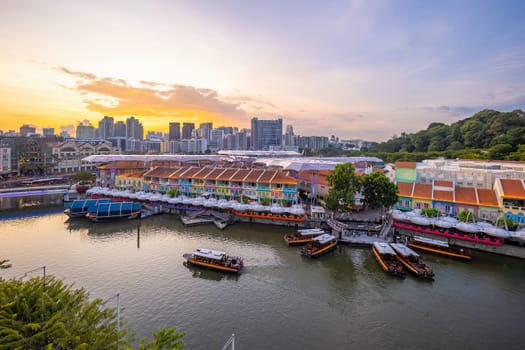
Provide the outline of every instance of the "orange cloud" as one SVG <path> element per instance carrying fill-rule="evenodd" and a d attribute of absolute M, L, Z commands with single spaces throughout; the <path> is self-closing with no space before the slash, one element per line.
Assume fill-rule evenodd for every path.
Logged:
<path fill-rule="evenodd" d="M 121 116 L 136 116 L 160 118 L 176 118 L 225 121 L 247 123 L 249 114 L 241 107 L 241 102 L 221 97 L 215 90 L 175 84 L 165 84 L 147 81 L 142 81 L 134 86 L 123 79 L 101 78 L 89 73 L 73 71 L 63 67 L 58 67 L 60 71 L 76 78 L 73 89 L 86 96 L 84 102 L 88 110 L 106 115 Z"/>

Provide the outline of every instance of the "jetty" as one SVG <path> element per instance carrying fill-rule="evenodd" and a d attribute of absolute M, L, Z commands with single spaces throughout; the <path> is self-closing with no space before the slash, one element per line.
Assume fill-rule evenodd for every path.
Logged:
<path fill-rule="evenodd" d="M 204 224 L 215 224 L 219 229 L 223 229 L 233 222 L 233 216 L 227 213 L 219 212 L 212 210 L 202 210 L 200 211 L 196 211 L 185 215 L 181 215 L 180 219 L 182 223 L 186 226 L 192 226 Z"/>
<path fill-rule="evenodd" d="M 328 226 L 332 229 L 333 234 L 338 238 L 339 242 L 354 245 L 372 246 L 374 242 L 387 242 L 386 236 L 389 228 L 384 225 L 380 225 L 373 222 L 361 221 L 357 221 L 349 223 L 344 223 L 329 217 L 327 221 Z"/>

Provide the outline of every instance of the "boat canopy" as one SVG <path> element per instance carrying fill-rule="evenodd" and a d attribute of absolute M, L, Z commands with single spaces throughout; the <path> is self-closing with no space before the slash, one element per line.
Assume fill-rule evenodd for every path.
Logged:
<path fill-rule="evenodd" d="M 197 248 L 195 252 L 194 251 L 194 255 L 201 257 L 210 259 L 221 260 L 226 254 L 225 252 L 217 251 L 209 249 L 203 248 Z"/>
<path fill-rule="evenodd" d="M 97 205 L 93 205 L 89 207 L 88 211 L 92 214 L 96 214 L 98 216 L 115 216 L 128 215 L 136 211 L 141 210 L 141 204 L 132 202 L 111 202 L 109 203 L 102 203 Z"/>
<path fill-rule="evenodd" d="M 71 207 L 72 211 L 81 210 L 86 210 L 89 206 L 94 205 L 96 205 L 100 203 L 108 203 L 112 201 L 111 199 L 90 199 L 86 200 L 74 200 L 71 205 Z"/>
<path fill-rule="evenodd" d="M 312 228 L 310 229 L 299 229 L 297 232 L 304 235 L 305 234 L 311 234 L 320 233 L 321 235 L 325 231 L 319 228 Z"/>
<path fill-rule="evenodd" d="M 414 241 L 422 243 L 430 244 L 432 245 L 444 247 L 448 248 L 449 246 L 448 242 L 440 240 L 437 240 L 425 237 L 415 236 L 414 237 Z"/>
<path fill-rule="evenodd" d="M 408 247 L 402 244 L 398 243 L 391 243 L 392 248 L 399 254 L 405 257 L 413 256 L 418 257 L 419 255 L 414 251 Z"/>
<path fill-rule="evenodd" d="M 335 236 L 326 233 L 319 236 L 313 238 L 314 241 L 318 241 L 321 244 L 325 244 L 330 242 L 336 238 Z"/>
<path fill-rule="evenodd" d="M 394 255 L 396 254 L 394 250 L 390 247 L 388 243 L 382 242 L 374 242 L 373 245 L 380 255 L 381 254 L 385 254 Z"/>

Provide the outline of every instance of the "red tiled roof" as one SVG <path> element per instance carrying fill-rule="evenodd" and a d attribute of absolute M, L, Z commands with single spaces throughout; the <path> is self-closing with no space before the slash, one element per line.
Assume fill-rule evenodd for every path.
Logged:
<path fill-rule="evenodd" d="M 276 174 L 278 172 L 275 170 L 265 170 L 261 176 L 259 177 L 258 182 L 263 183 L 269 183 Z"/>
<path fill-rule="evenodd" d="M 180 178 L 189 179 L 193 177 L 193 175 L 197 174 L 201 169 L 200 167 L 189 167 L 187 171 L 178 175 L 179 177 Z"/>
<path fill-rule="evenodd" d="M 280 171 L 278 171 L 275 175 L 271 181 L 272 184 L 290 184 L 295 185 L 299 182 L 294 178 L 292 177 L 287 175 Z"/>
<path fill-rule="evenodd" d="M 427 199 L 432 199 L 432 185 L 428 184 L 415 183 L 415 185 L 413 193 L 413 197 Z"/>
<path fill-rule="evenodd" d="M 398 196 L 410 197 L 413 195 L 412 194 L 414 183 L 399 182 L 398 184 L 397 182 L 398 192 Z"/>
<path fill-rule="evenodd" d="M 478 195 L 479 205 L 488 206 L 499 206 L 499 205 L 495 191 L 491 189 L 477 189 Z"/>
<path fill-rule="evenodd" d="M 215 170 L 215 168 L 209 167 L 203 167 L 199 172 L 193 175 L 193 179 L 203 180 L 209 174 L 213 171 Z"/>
<path fill-rule="evenodd" d="M 265 170 L 257 169 L 252 169 L 249 174 L 245 177 L 243 181 L 246 182 L 257 182 L 258 179 L 264 171 Z"/>
<path fill-rule="evenodd" d="M 232 176 L 238 171 L 238 169 L 232 168 L 227 168 L 229 169 L 225 169 L 220 175 L 216 177 L 216 180 L 223 181 L 229 181 Z"/>
<path fill-rule="evenodd" d="M 181 167 L 170 175 L 169 178 L 176 179 L 177 179 L 189 169 L 189 167 Z"/>
<path fill-rule="evenodd" d="M 142 169 L 146 168 L 145 163 L 146 162 L 140 161 L 114 161 L 100 166 L 97 168 L 103 170 L 110 169 Z"/>
<path fill-rule="evenodd" d="M 233 175 L 230 179 L 230 181 L 235 181 L 240 182 L 249 174 L 250 170 L 248 169 L 239 169 L 239 171 Z"/>
<path fill-rule="evenodd" d="M 225 171 L 225 169 L 223 168 L 215 168 L 212 172 L 208 173 L 204 178 L 206 180 L 215 180 L 221 173 Z"/>
<path fill-rule="evenodd" d="M 456 186 L 455 189 L 455 202 L 459 203 L 472 204 L 478 204 L 477 202 L 476 193 L 476 189 L 472 187 L 460 187 Z"/>
<path fill-rule="evenodd" d="M 417 162 L 410 162 L 398 161 L 400 162 L 396 162 L 395 165 L 396 169 L 401 168 L 407 168 L 416 169 Z"/>
<path fill-rule="evenodd" d="M 156 167 L 156 168 L 150 170 L 144 173 L 144 176 L 152 177 L 167 178 L 176 171 L 179 169 L 177 168 L 176 168 Z"/>
<path fill-rule="evenodd" d="M 500 182 L 502 186 L 503 194 L 504 197 L 519 198 L 525 198 L 525 191 L 524 186 L 522 180 L 510 179 L 499 179 Z"/>
<path fill-rule="evenodd" d="M 434 192 L 433 199 L 436 200 L 447 201 L 452 202 L 453 200 L 453 192 L 451 191 L 443 191 L 435 190 Z"/>

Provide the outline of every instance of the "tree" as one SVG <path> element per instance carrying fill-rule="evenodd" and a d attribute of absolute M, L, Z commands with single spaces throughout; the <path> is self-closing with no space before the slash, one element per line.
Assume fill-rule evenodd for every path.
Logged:
<path fill-rule="evenodd" d="M 45 280 L 41 277 L 35 277 L 25 281 L 13 279 L 9 280 L 0 279 L 0 349 L 23 349 L 131 349 L 132 336 L 128 336 L 129 330 L 125 325 L 117 331 L 116 309 L 106 307 L 101 299 L 89 300 L 89 294 L 83 289 L 73 289 L 71 285 L 67 285 L 61 280 L 52 276 L 46 276 Z M 153 334 L 153 340 L 149 345 L 144 338 L 141 342 L 142 349 L 184 349 L 184 344 L 181 339 L 185 334 L 176 332 L 174 328 L 160 330 Z"/>
<path fill-rule="evenodd" d="M 92 173 L 88 171 L 82 170 L 78 171 L 77 171 L 73 177 L 73 181 L 81 183 L 92 183 L 96 180 L 96 176 Z"/>
<path fill-rule="evenodd" d="M 332 173 L 326 177 L 331 188 L 326 199 L 327 208 L 334 209 L 342 207 L 348 208 L 353 206 L 354 204 L 355 193 L 360 190 L 361 186 L 360 178 L 355 173 L 354 167 L 352 163 L 345 163 L 336 165 Z"/>
<path fill-rule="evenodd" d="M 362 179 L 362 186 L 364 199 L 363 200 L 363 205 L 370 208 L 381 208 L 381 218 L 383 215 L 383 211 L 384 207 L 392 207 L 398 200 L 398 196 L 397 194 L 398 190 L 397 185 L 391 182 L 383 172 L 377 171 L 372 172 L 372 173 L 364 175 Z"/>

